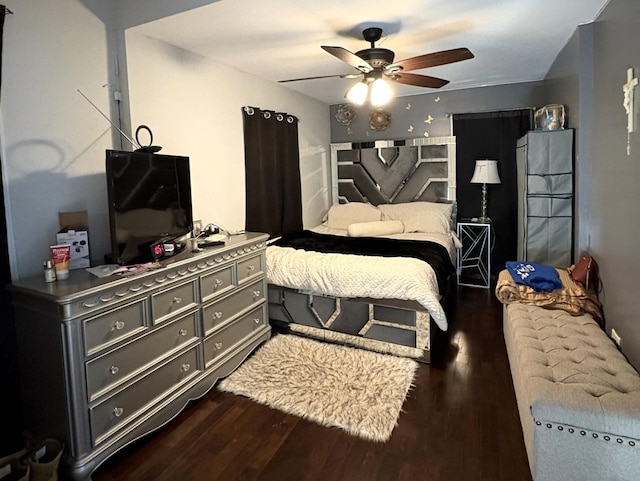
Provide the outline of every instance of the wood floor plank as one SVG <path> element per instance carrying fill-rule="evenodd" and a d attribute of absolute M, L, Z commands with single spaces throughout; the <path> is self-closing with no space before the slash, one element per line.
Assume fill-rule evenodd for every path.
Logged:
<path fill-rule="evenodd" d="M 93 481 L 314 481 L 417 481 L 531 481 L 502 332 L 502 306 L 488 289 L 459 288 L 455 296 L 455 303 L 448 313 L 450 328 L 430 365 L 421 364 L 390 440 L 385 443 L 371 442 L 351 436 L 336 428 L 327 428 L 255 403 L 245 398 L 213 390 L 200 400 L 191 404 L 172 422 L 158 431 L 141 439 L 106 461 L 94 474 Z"/>

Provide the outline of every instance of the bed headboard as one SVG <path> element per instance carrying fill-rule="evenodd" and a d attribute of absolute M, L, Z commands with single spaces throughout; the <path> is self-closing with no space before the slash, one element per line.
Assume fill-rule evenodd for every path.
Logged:
<path fill-rule="evenodd" d="M 345 143 L 331 144 L 333 203 L 368 202 L 374 205 L 389 203 L 403 203 L 415 201 L 442 202 L 456 202 L 456 168 L 455 137 L 430 137 L 393 141 L 381 141 L 357 143 Z"/>

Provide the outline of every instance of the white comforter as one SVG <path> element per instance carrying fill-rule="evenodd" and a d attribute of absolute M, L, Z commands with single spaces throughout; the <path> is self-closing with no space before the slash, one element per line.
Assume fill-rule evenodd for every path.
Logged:
<path fill-rule="evenodd" d="M 320 253 L 270 245 L 266 251 L 266 273 L 268 282 L 275 285 L 338 297 L 366 297 L 382 299 L 386 298 L 417 301 L 428 310 L 436 324 L 443 330 L 447 330 L 448 325 L 445 313 L 439 301 L 438 285 L 435 273 L 428 263 L 413 258 L 395 257 L 363 256 L 348 254 Z"/>

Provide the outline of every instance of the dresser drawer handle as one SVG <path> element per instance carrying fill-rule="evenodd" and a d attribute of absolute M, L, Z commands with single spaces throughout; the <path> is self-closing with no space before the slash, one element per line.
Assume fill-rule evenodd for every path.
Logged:
<path fill-rule="evenodd" d="M 217 288 L 223 285 L 223 281 L 220 279 L 215 279 L 214 283 L 214 288 Z"/>
<path fill-rule="evenodd" d="M 115 407 L 113 411 L 113 415 L 118 418 L 122 416 L 124 412 L 124 409 L 120 407 Z"/>
<path fill-rule="evenodd" d="M 249 272 L 255 271 L 256 267 L 255 265 L 248 265 L 247 268 Z"/>
<path fill-rule="evenodd" d="M 223 315 L 224 314 L 220 311 L 217 311 L 212 314 L 213 319 L 221 319 Z"/>
<path fill-rule="evenodd" d="M 119 369 L 118 367 L 114 365 L 115 366 L 111 366 L 109 370 L 112 375 L 116 375 L 119 371 Z"/>
<path fill-rule="evenodd" d="M 178 297 L 174 297 L 172 301 L 172 303 L 176 304 L 180 304 L 182 302 L 182 298 Z"/>
<path fill-rule="evenodd" d="M 260 324 L 262 322 L 260 318 L 254 318 L 253 320 L 255 324 Z"/>
<path fill-rule="evenodd" d="M 261 292 L 260 290 L 257 290 L 253 291 L 253 294 L 254 298 L 259 298 L 261 296 Z"/>
<path fill-rule="evenodd" d="M 188 332 L 188 330 L 186 329 L 180 329 L 179 331 L 179 335 L 183 337 L 187 336 Z"/>
<path fill-rule="evenodd" d="M 122 330 L 125 326 L 125 322 L 121 320 L 118 320 L 114 322 L 112 326 L 112 331 L 117 330 Z"/>
<path fill-rule="evenodd" d="M 215 350 L 221 350 L 223 346 L 224 345 L 220 342 L 215 342 L 214 345 Z"/>
<path fill-rule="evenodd" d="M 183 363 L 181 366 L 181 371 L 184 372 L 188 372 L 190 369 L 191 365 L 188 363 Z"/>

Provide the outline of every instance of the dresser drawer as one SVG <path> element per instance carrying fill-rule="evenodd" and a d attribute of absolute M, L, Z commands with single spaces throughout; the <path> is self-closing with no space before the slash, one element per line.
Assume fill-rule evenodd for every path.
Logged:
<path fill-rule="evenodd" d="M 263 329 L 269 323 L 266 314 L 266 304 L 265 304 L 251 311 L 243 316 L 217 331 L 205 340 L 204 346 L 205 356 L 205 363 L 207 367 L 211 363 L 219 358 L 248 336 L 257 330 Z"/>
<path fill-rule="evenodd" d="M 146 307 L 144 298 L 108 312 L 99 316 L 88 319 L 83 322 L 83 331 L 85 350 L 85 355 L 90 355 L 118 342 L 134 335 L 146 329 L 145 320 L 145 313 Z"/>
<path fill-rule="evenodd" d="M 238 284 L 240 284 L 247 280 L 260 275 L 264 274 L 264 257 L 259 254 L 238 262 L 237 267 Z"/>
<path fill-rule="evenodd" d="M 197 337 L 196 325 L 197 313 L 193 312 L 179 319 L 157 329 L 147 335 L 106 354 L 92 360 L 86 364 L 87 386 L 89 401 L 93 401 L 107 390 L 112 388 L 135 375 L 143 368 L 149 365 L 162 356 L 176 350 L 185 345 Z"/>
<path fill-rule="evenodd" d="M 196 306 L 196 281 L 194 280 L 153 294 L 151 299 L 153 320 L 154 324 L 164 321 L 177 313 L 191 308 Z"/>
<path fill-rule="evenodd" d="M 101 403 L 90 409 L 90 419 L 92 438 L 94 446 L 99 444 L 117 428 L 125 425 L 144 412 L 143 408 L 160 397 L 168 394 L 201 371 L 198 367 L 197 360 L 197 346 L 154 370 L 134 384 Z"/>
<path fill-rule="evenodd" d="M 200 277 L 200 288 L 202 301 L 206 301 L 213 298 L 221 295 L 232 290 L 236 285 L 234 271 L 235 273 L 235 265 L 232 264 L 224 268 L 204 275 Z"/>
<path fill-rule="evenodd" d="M 261 280 L 251 285 L 247 286 L 228 296 L 218 301 L 203 308 L 203 323 L 205 336 L 207 335 L 219 326 L 222 325 L 237 314 L 256 303 L 262 301 L 265 297 L 264 281 Z"/>

